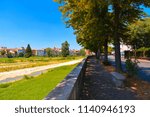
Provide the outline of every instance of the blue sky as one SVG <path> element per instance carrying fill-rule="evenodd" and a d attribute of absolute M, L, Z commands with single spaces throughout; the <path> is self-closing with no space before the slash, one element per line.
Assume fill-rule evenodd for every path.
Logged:
<path fill-rule="evenodd" d="M 10 47 L 8 48 L 15 47 L 20 47 L 24 46 L 25 48 L 28 43 L 30 44 L 32 48 L 37 48 L 37 49 L 49 47 L 61 47 L 61 43 L 67 40 L 70 44 L 70 48 L 74 49 L 78 49 L 82 48 L 76 43 L 75 35 L 73 35 L 73 30 L 70 28 L 66 28 L 66 27 L 62 18 L 62 16 L 58 9 L 58 4 L 53 2 L 52 0 L 0 0 L 0 47 L 3 46 Z M 146 12 L 150 14 L 150 9 L 145 9 Z"/>
<path fill-rule="evenodd" d="M 66 39 L 70 44 L 70 48 L 72 48 L 79 49 L 80 47 L 76 42 L 75 36 L 73 34 L 73 30 L 66 27 L 62 18 L 62 16 L 58 9 L 58 4 L 54 2 L 51 0 L 0 0 L 0 46 L 14 47 L 18 47 L 25 46 L 25 48 L 28 43 L 30 44 L 32 48 L 41 48 L 52 47 L 56 46 L 57 47 L 61 47 L 61 43 L 65 41 Z"/>

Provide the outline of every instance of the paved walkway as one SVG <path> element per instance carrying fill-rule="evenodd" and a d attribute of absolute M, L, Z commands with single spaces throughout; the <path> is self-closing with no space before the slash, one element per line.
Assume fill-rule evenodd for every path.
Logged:
<path fill-rule="evenodd" d="M 84 84 L 81 96 L 82 101 L 83 100 L 134 100 L 138 99 L 136 94 L 134 92 L 127 88 L 117 88 L 112 79 L 113 76 L 103 68 L 101 64 L 94 58 L 96 57 L 90 57 L 87 62 L 87 66 L 85 75 L 84 80 Z"/>
<path fill-rule="evenodd" d="M 54 68 L 66 65 L 72 65 L 78 63 L 82 61 L 82 59 L 78 60 L 76 60 L 68 62 L 67 62 L 56 64 L 49 65 L 36 67 L 30 68 L 28 68 L 17 70 L 6 72 L 1 72 L 0 75 L 0 83 L 4 83 L 13 81 L 21 79 L 25 75 L 35 76 L 40 75 L 40 74 L 48 69 Z"/>

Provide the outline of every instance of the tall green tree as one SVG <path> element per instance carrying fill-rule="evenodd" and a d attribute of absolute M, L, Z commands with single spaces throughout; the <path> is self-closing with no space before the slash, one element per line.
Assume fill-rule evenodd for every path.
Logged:
<path fill-rule="evenodd" d="M 61 48 L 62 52 L 62 56 L 65 57 L 67 57 L 69 54 L 69 44 L 66 40 L 63 44 L 62 42 L 62 47 Z"/>
<path fill-rule="evenodd" d="M 28 44 L 26 49 L 25 52 L 25 57 L 28 58 L 32 56 L 32 51 L 30 45 L 31 44 Z"/>
<path fill-rule="evenodd" d="M 146 53 L 148 53 L 145 51 L 149 51 L 150 47 L 150 18 L 144 18 L 146 19 L 139 20 L 135 22 L 128 26 L 129 31 L 127 32 L 128 38 L 127 40 L 124 40 L 124 44 L 125 42 L 126 44 L 131 46 L 134 52 L 134 56 L 136 57 L 141 56 L 138 54 L 138 56 L 137 55 L 137 51 L 142 52 L 143 52 L 143 57 L 146 57 Z"/>
<path fill-rule="evenodd" d="M 68 26 L 72 26 L 75 31 L 75 33 L 77 37 L 77 42 L 84 47 L 93 51 L 93 48 L 95 53 L 96 51 L 96 55 L 100 55 L 100 48 L 102 48 L 101 46 L 105 44 L 103 43 L 105 42 L 106 47 L 105 51 L 106 59 L 107 61 L 107 56 L 108 50 L 107 52 L 108 35 L 104 34 L 104 32 L 109 29 L 108 26 L 109 26 L 106 21 L 109 21 L 107 20 L 106 20 L 109 15 L 108 14 L 108 4 L 107 0 L 94 1 L 92 0 L 84 0 L 80 1 L 76 0 L 72 1 L 73 0 L 67 1 L 69 0 L 60 1 L 63 2 L 63 6 L 60 7 L 60 9 L 64 16 L 67 17 L 67 21 L 66 22 Z M 93 45 L 93 43 L 95 43 L 94 47 L 92 47 Z M 100 4 L 103 3 L 102 5 Z M 104 41 L 103 40 L 107 39 Z M 105 31 L 104 30 L 105 28 Z"/>
<path fill-rule="evenodd" d="M 128 45 L 131 45 L 133 49 L 137 49 L 145 47 L 145 48 L 149 48 L 150 46 L 150 18 L 144 18 L 146 19 L 139 20 L 135 22 L 130 25 L 129 26 L 129 31 L 127 32 L 128 34 L 128 38 L 130 39 L 126 40 L 125 39 L 125 43 Z"/>
<path fill-rule="evenodd" d="M 127 28 L 129 24 L 141 18 L 144 14 L 143 9 L 142 10 L 141 5 L 148 5 L 150 2 L 147 0 L 110 0 L 110 4 L 112 5 L 113 26 L 112 25 L 113 31 L 113 37 L 115 48 L 115 54 L 116 70 L 118 71 L 122 71 L 121 63 L 120 50 L 120 42 L 125 39 L 125 37 L 124 33 L 127 32 Z"/>
<path fill-rule="evenodd" d="M 108 50 L 108 40 L 109 42 L 111 38 L 112 39 L 115 46 L 115 54 L 116 70 L 118 71 L 122 71 L 121 63 L 120 46 L 120 42 L 122 42 L 126 37 L 125 32 L 128 32 L 127 28 L 129 24 L 139 19 L 143 16 L 143 10 L 140 5 L 144 5 L 148 7 L 149 7 L 150 3 L 150 1 L 148 0 L 54 0 L 63 5 L 59 9 L 63 14 L 64 17 L 66 17 L 66 22 L 67 26 L 72 26 L 74 30 L 77 37 L 77 42 L 79 43 L 86 48 L 87 48 L 91 49 L 89 50 L 98 49 L 94 51 L 99 53 L 96 55 L 99 55 L 100 49 L 103 44 L 104 46 L 105 54 L 105 58 L 106 62 L 108 60 L 107 56 Z M 95 44 L 95 46 L 93 49 L 93 44 Z"/>
<path fill-rule="evenodd" d="M 50 48 L 46 48 L 46 53 L 48 57 L 53 57 L 54 55 L 54 53 L 52 49 Z"/>
<path fill-rule="evenodd" d="M 86 55 L 85 50 L 83 47 L 81 50 L 80 48 L 79 55 L 81 56 L 85 56 Z"/>

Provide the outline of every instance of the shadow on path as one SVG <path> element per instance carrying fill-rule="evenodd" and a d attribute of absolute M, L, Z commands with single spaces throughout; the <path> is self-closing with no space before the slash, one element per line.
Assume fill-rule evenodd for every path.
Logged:
<path fill-rule="evenodd" d="M 113 76 L 103 68 L 103 66 L 94 58 L 96 57 L 90 57 L 87 62 L 87 66 L 84 79 L 83 87 L 81 95 L 81 100 L 134 100 L 138 99 L 136 93 L 127 88 L 123 88 L 125 87 L 120 88 L 116 87 L 116 86 L 112 80 Z"/>

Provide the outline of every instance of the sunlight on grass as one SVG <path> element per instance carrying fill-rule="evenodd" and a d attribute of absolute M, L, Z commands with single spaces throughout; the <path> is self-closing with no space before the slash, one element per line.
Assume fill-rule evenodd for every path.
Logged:
<path fill-rule="evenodd" d="M 80 56 L 78 57 L 39 57 L 23 58 L 0 58 L 0 72 L 10 71 L 19 69 L 28 68 L 39 66 L 49 65 L 54 64 L 65 62 L 71 61 L 73 60 L 77 60 L 85 57 L 80 57 Z"/>
<path fill-rule="evenodd" d="M 63 80 L 67 74 L 69 74 L 71 71 L 76 65 L 72 65 L 68 66 L 65 66 L 49 70 L 47 73 L 44 73 L 39 76 L 30 78 L 29 76 L 25 76 L 25 78 L 19 81 L 17 81 L 13 83 L 0 84 L 0 99 L 3 100 L 40 100 L 44 98 L 47 94 L 55 88 L 57 84 Z"/>

